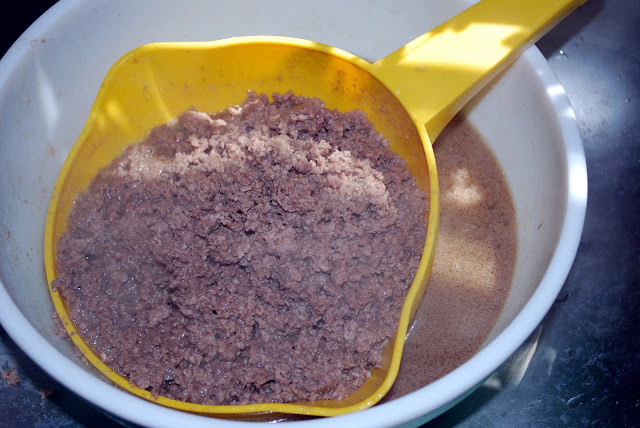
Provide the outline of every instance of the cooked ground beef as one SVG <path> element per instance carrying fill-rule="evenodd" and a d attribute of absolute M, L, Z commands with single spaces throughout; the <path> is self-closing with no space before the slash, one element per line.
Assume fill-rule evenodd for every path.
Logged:
<path fill-rule="evenodd" d="M 244 104 L 213 115 L 188 110 L 176 122 L 154 128 L 145 141 L 130 146 L 108 167 L 99 172 L 87 191 L 79 196 L 70 215 L 69 227 L 58 243 L 58 276 L 53 285 L 69 303 L 71 317 L 85 341 L 107 365 L 153 394 L 196 403 L 231 404 L 342 399 L 356 391 L 370 375 L 370 369 L 381 364 L 382 349 L 396 330 L 401 308 L 418 266 L 426 234 L 427 197 L 415 184 L 402 159 L 392 152 L 361 111 L 342 113 L 328 109 L 317 99 L 274 94 L 273 103 L 252 93 Z"/>
<path fill-rule="evenodd" d="M 17 371 L 14 367 L 10 367 L 8 370 L 3 370 L 5 369 L 0 370 L 0 376 L 5 380 L 8 385 L 12 386 L 16 386 L 21 383 L 21 379 Z"/>

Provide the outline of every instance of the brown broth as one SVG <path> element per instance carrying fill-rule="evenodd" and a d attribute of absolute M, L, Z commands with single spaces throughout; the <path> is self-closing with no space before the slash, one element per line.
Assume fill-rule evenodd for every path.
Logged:
<path fill-rule="evenodd" d="M 499 317 L 510 289 L 517 255 L 517 235 L 514 205 L 506 179 L 493 153 L 469 122 L 458 116 L 445 129 L 434 145 L 440 184 L 441 204 L 441 222 L 433 270 L 424 296 L 406 340 L 404 353 L 397 379 L 383 401 L 388 401 L 414 391 L 440 378 L 465 362 L 481 347 Z"/>

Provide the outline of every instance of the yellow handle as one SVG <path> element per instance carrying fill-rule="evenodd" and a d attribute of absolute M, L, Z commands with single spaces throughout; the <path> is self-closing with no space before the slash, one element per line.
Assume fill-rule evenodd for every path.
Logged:
<path fill-rule="evenodd" d="M 417 125 L 424 124 L 432 143 L 449 121 L 479 90 L 557 23 L 586 0 L 483 0 L 446 22 L 372 65 L 372 73 L 396 94 Z"/>

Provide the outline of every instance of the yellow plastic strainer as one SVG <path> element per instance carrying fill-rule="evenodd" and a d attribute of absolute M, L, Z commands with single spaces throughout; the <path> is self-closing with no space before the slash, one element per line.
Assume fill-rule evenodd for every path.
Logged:
<path fill-rule="evenodd" d="M 75 197 L 87 187 L 92 178 L 130 143 L 143 139 L 154 126 L 169 121 L 191 107 L 208 112 L 216 112 L 241 103 L 249 90 L 259 93 L 287 92 L 322 99 L 328 107 L 343 111 L 359 109 L 365 112 L 378 131 L 389 140 L 391 148 L 405 158 L 420 187 L 430 192 L 427 239 L 417 274 L 404 304 L 396 336 L 385 349 L 384 367 L 373 370 L 371 378 L 353 395 L 342 401 L 328 401 L 239 405 L 201 405 L 152 396 L 148 391 L 137 388 L 101 362 L 76 331 L 69 317 L 66 302 L 52 289 L 51 294 L 57 312 L 75 344 L 91 363 L 118 385 L 136 395 L 169 407 L 197 413 L 231 415 L 240 413 L 275 412 L 330 416 L 364 409 L 378 402 L 395 382 L 408 325 L 425 289 L 434 257 L 439 218 L 438 181 L 431 143 L 448 122 L 471 97 L 525 48 L 584 0 L 485 0 L 379 61 L 372 64 L 341 50 L 309 41 L 277 37 L 243 37 L 203 43 L 161 43 L 142 46 L 126 54 L 110 69 L 101 86 L 85 126 L 64 164 L 54 189 L 47 217 L 44 243 L 46 271 L 50 285 L 56 274 L 56 244 L 67 226 L 66 221 Z"/>

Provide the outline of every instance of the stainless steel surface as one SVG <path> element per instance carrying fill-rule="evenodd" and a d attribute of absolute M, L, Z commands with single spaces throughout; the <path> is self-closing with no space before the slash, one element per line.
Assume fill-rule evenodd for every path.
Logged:
<path fill-rule="evenodd" d="M 425 427 L 627 427 L 640 426 L 640 216 L 640 0 L 591 0 L 537 43 L 564 87 L 576 113 L 584 141 L 589 177 L 589 198 L 584 233 L 574 265 L 558 299 L 540 326 L 525 345 L 486 382 L 466 399 Z M 30 361 L 0 327 L 0 369 L 16 368 L 22 380 L 18 386 L 10 386 L 0 378 L 0 427 L 110 427 L 119 425 L 54 381 Z M 0 17 L 1 50 L 6 51 L 28 25 L 47 9 L 52 1 L 31 1 L 14 5 L 11 13 L 4 12 Z M 40 390 L 55 390 L 49 398 L 41 399 Z"/>

